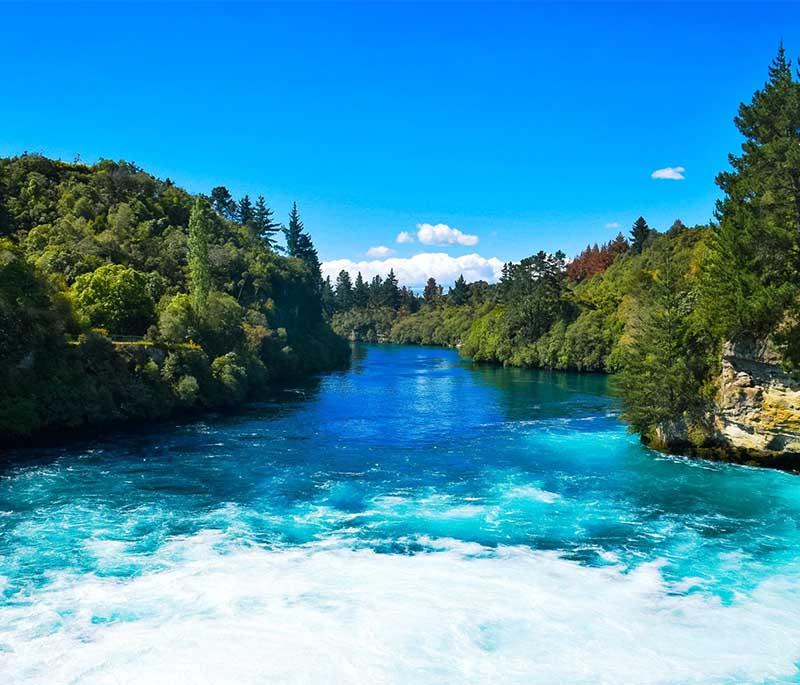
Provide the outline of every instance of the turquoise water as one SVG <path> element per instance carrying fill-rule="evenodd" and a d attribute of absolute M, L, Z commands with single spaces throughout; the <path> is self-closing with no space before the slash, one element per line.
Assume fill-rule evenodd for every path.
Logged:
<path fill-rule="evenodd" d="M 12 454 L 0 475 L 0 682 L 4 683 L 487 683 L 800 683 L 800 478 L 789 474 L 667 457 L 645 449 L 625 430 L 604 378 L 473 366 L 446 349 L 378 346 L 358 348 L 352 369 L 284 391 L 238 415 L 121 432 L 106 438 Z"/>

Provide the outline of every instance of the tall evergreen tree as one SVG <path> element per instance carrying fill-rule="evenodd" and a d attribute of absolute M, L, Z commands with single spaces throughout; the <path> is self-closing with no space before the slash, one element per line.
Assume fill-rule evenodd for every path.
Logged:
<path fill-rule="evenodd" d="M 304 227 L 303 223 L 300 219 L 296 201 L 294 202 L 289 217 L 288 225 L 284 230 L 286 245 L 286 251 L 289 256 L 299 257 L 300 245 L 300 237 L 304 231 Z"/>
<path fill-rule="evenodd" d="M 212 208 L 209 202 L 204 197 L 200 196 L 196 200 L 192 209 L 189 222 L 187 243 L 188 255 L 189 279 L 194 309 L 198 316 L 202 318 L 206 315 L 211 282 L 209 262 L 209 236 L 211 232 L 212 220 L 211 214 Z"/>
<path fill-rule="evenodd" d="M 278 222 L 273 221 L 273 210 L 267 206 L 265 199 L 263 195 L 258 196 L 253 212 L 253 223 L 258 236 L 273 250 L 276 244 L 275 237 L 282 228 Z"/>
<path fill-rule="evenodd" d="M 217 186 L 211 190 L 211 205 L 218 214 L 224 218 L 230 220 L 236 220 L 237 206 L 235 201 L 228 190 L 225 186 Z"/>
<path fill-rule="evenodd" d="M 709 371 L 711 360 L 706 340 L 693 324 L 691 316 L 697 295 L 686 283 L 684 275 L 688 265 L 677 265 L 673 247 L 659 253 L 651 275 L 652 282 L 640 304 L 640 315 L 632 335 L 632 343 L 627 347 L 619 382 L 625 417 L 637 431 L 646 433 L 656 426 L 680 419 L 688 412 L 703 406 L 703 383 Z"/>
<path fill-rule="evenodd" d="M 389 272 L 383 284 L 383 297 L 385 306 L 391 307 L 392 309 L 397 310 L 400 303 L 400 291 L 398 287 L 398 280 L 392 268 Z"/>
<path fill-rule="evenodd" d="M 296 202 L 295 202 L 290 213 L 288 226 L 285 230 L 286 244 L 286 248 L 289 256 L 301 259 L 305 264 L 311 273 L 316 275 L 321 281 L 320 268 L 320 264 L 317 252 L 309 235 L 305 230 L 304 225 L 299 216 Z"/>
<path fill-rule="evenodd" d="M 640 254 L 652 232 L 645 219 L 641 215 L 635 222 L 631 230 L 630 245 L 630 250 L 632 254 Z"/>
<path fill-rule="evenodd" d="M 254 219 L 254 211 L 252 203 L 249 197 L 249 195 L 245 194 L 240 201 L 238 206 L 237 215 L 238 222 L 245 226 L 249 226 Z"/>
<path fill-rule="evenodd" d="M 448 295 L 449 301 L 452 305 L 459 306 L 467 303 L 469 299 L 470 291 L 469 287 L 462 274 L 461 274 L 455 282 L 454 287 L 450 289 Z"/>
<path fill-rule="evenodd" d="M 800 274 L 800 84 L 794 78 L 782 44 L 769 69 L 768 79 L 764 87 L 756 92 L 749 104 L 741 103 L 735 123 L 744 137 L 741 155 L 730 155 L 731 170 L 718 175 L 717 182 L 724 194 L 717 207 L 718 228 L 715 233 L 706 271 L 706 282 L 703 291 L 703 310 L 710 327 L 721 337 L 734 338 L 744 336 L 763 337 L 775 331 L 798 296 L 798 278 Z M 798 356 L 800 350 L 792 349 L 788 354 Z"/>
<path fill-rule="evenodd" d="M 376 308 L 384 306 L 385 302 L 382 276 L 376 274 L 371 281 L 369 287 L 368 306 L 371 308 Z"/>
<path fill-rule="evenodd" d="M 335 295 L 336 306 L 339 311 L 346 311 L 352 308 L 353 304 L 353 290 L 350 275 L 346 270 L 341 270 L 338 276 L 336 284 Z"/>
<path fill-rule="evenodd" d="M 423 292 L 423 300 L 425 304 L 431 306 L 436 304 L 442 296 L 442 289 L 433 277 L 429 277 Z"/>
<path fill-rule="evenodd" d="M 369 297 L 369 286 L 365 282 L 360 271 L 357 274 L 354 284 L 352 296 L 352 302 L 354 307 L 359 308 L 363 308 L 368 305 Z"/>
<path fill-rule="evenodd" d="M 336 301 L 336 295 L 334 291 L 330 276 L 329 276 L 322 282 L 321 299 L 321 307 L 325 318 L 330 318 L 337 308 Z"/>

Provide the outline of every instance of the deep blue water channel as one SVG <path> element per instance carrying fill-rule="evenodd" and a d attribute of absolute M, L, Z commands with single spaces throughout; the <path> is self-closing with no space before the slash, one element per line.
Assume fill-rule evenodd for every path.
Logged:
<path fill-rule="evenodd" d="M 795 683 L 800 682 L 800 477 L 778 472 L 669 457 L 647 450 L 625 429 L 604 377 L 473 366 L 449 350 L 393 346 L 357 347 L 352 369 L 288 388 L 236 415 L 119 431 L 103 438 L 8 454 L 0 468 L 0 683 L 84 684 L 129 683 Z"/>

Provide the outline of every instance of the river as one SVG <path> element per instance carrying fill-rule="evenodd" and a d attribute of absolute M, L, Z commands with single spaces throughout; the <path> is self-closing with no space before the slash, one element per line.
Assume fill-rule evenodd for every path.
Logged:
<path fill-rule="evenodd" d="M 474 366 L 450 350 L 394 346 L 357 347 L 352 369 L 290 387 L 238 414 L 124 430 L 99 438 L 8 454 L 0 472 L 0 682 L 56 685 L 226 683 L 800 683 L 800 479 L 792 474 L 664 456 L 643 447 L 621 421 L 605 377 Z"/>

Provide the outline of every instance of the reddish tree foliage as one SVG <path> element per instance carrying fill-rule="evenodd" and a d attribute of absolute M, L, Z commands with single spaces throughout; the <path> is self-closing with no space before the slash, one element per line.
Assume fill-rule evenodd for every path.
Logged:
<path fill-rule="evenodd" d="M 593 246 L 588 246 L 574 259 L 567 266 L 567 275 L 572 281 L 579 282 L 604 271 L 610 266 L 618 255 L 627 252 L 629 248 L 628 242 L 620 232 L 616 238 L 600 246 L 595 243 Z"/>

